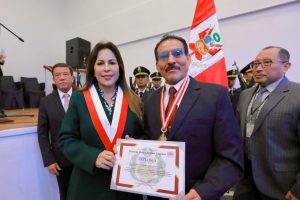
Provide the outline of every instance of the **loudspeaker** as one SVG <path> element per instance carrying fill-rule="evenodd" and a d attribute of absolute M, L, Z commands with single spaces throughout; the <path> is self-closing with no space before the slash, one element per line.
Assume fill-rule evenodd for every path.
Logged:
<path fill-rule="evenodd" d="M 75 68 L 85 68 L 87 61 L 88 55 L 89 57 L 91 47 L 91 43 L 90 42 L 78 37 L 75 38 L 67 41 L 66 42 L 66 63 L 71 66 Z"/>

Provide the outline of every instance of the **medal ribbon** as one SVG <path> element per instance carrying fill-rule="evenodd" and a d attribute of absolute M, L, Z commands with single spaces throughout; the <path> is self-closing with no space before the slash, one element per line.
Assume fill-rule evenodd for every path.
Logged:
<path fill-rule="evenodd" d="M 83 91 L 84 96 L 88 110 L 93 124 L 97 132 L 100 139 L 104 145 L 107 150 L 113 152 L 113 147 L 116 143 L 116 140 L 121 137 L 124 131 L 125 126 L 127 117 L 128 107 L 128 103 L 126 98 L 121 88 L 119 86 L 115 104 L 115 108 L 113 117 L 112 124 L 110 125 L 99 98 L 96 90 L 93 84 L 90 89 Z"/>
<path fill-rule="evenodd" d="M 190 80 L 189 77 L 186 77 L 176 94 L 175 93 L 175 98 L 171 105 L 171 106 L 168 113 L 165 113 L 164 104 L 164 95 L 165 89 L 163 86 L 162 90 L 160 102 L 160 114 L 162 126 L 161 130 L 164 134 L 167 130 L 167 128 L 171 121 L 174 116 L 173 113 L 177 108 L 176 106 L 180 103 L 187 88 L 188 84 Z"/>

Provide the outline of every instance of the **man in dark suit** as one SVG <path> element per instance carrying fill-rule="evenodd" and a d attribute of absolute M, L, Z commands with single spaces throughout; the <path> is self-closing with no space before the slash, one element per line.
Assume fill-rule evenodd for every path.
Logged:
<path fill-rule="evenodd" d="M 239 103 L 237 109 L 237 115 L 244 140 L 245 156 L 245 173 L 244 177 L 237 186 L 234 199 L 239 200 L 283 200 L 281 199 L 295 200 L 300 199 L 300 84 L 289 81 L 285 76 L 286 71 L 290 68 L 291 64 L 289 61 L 290 55 L 286 49 L 279 47 L 265 47 L 257 56 L 253 63 L 253 77 L 258 86 L 249 88 L 241 93 Z"/>
<path fill-rule="evenodd" d="M 186 194 L 182 199 L 193 199 L 214 200 L 218 199 L 241 178 L 243 171 L 243 160 L 241 140 L 227 89 L 221 86 L 207 83 L 200 83 L 188 76 L 188 70 L 191 59 L 188 53 L 188 49 L 187 44 L 183 38 L 172 35 L 165 35 L 158 43 L 155 48 L 156 66 L 158 71 L 166 81 L 166 85 L 152 93 L 145 102 L 144 111 L 144 118 L 145 134 L 152 140 L 184 141 L 186 147 L 185 178 L 186 176 L 185 185 Z M 166 123 L 168 126 L 162 127 L 162 118 L 161 113 L 171 118 L 170 123 Z M 168 103 L 168 99 L 173 97 L 173 92 L 176 92 L 175 97 L 174 103 Z M 160 101 L 164 103 L 160 107 Z M 155 199 L 153 196 L 148 199 Z M 183 94 L 182 98 L 178 94 Z"/>
<path fill-rule="evenodd" d="M 41 150 L 44 166 L 48 168 L 49 172 L 57 176 L 58 183 L 60 192 L 60 199 L 62 200 L 66 199 L 68 185 L 72 170 L 72 165 L 63 154 L 59 147 L 58 142 L 58 136 L 62 121 L 68 106 L 69 99 L 72 93 L 72 87 L 74 80 L 72 68 L 70 66 L 63 63 L 59 63 L 54 65 L 52 69 L 53 81 L 58 90 L 55 90 L 50 94 L 43 98 L 40 103 L 38 121 L 38 137 L 39 145 Z"/>

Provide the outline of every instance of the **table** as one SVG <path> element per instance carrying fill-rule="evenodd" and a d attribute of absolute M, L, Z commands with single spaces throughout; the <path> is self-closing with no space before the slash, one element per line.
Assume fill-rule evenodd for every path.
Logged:
<path fill-rule="evenodd" d="M 6 124 L 0 124 L 1 128 L 0 133 L 0 158 L 1 162 L 0 167 L 0 199 L 15 200 L 59 200 L 59 191 L 56 179 L 56 177 L 48 172 L 47 168 L 43 167 L 42 157 L 40 151 L 37 137 L 37 109 L 33 110 L 18 110 L 6 112 L 6 114 L 11 113 L 29 113 L 36 112 L 35 118 L 10 118 L 15 120 L 14 121 Z"/>

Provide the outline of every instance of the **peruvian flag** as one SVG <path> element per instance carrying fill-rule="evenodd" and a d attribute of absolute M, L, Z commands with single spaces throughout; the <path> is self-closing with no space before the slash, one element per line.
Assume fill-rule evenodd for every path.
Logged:
<path fill-rule="evenodd" d="M 191 57 L 191 61 L 189 74 L 197 80 L 201 82 L 206 82 L 218 84 L 228 87 L 224 54 L 217 17 L 214 2 L 213 0 L 198 0 L 191 29 L 189 44 L 189 46 Z"/>

